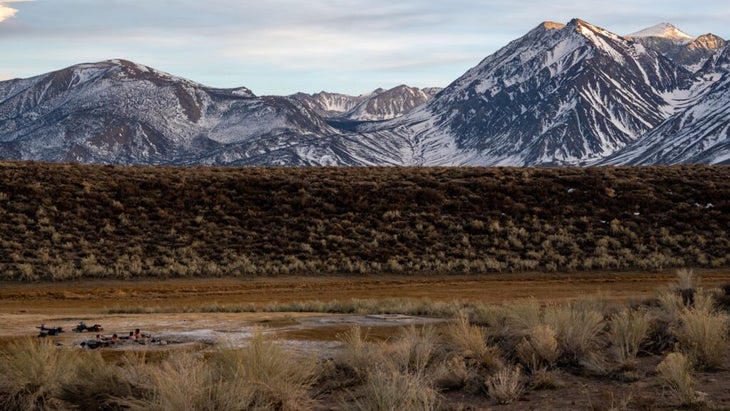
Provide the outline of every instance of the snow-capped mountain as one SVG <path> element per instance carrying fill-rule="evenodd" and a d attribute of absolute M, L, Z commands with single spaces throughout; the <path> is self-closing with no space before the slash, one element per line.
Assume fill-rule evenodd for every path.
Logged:
<path fill-rule="evenodd" d="M 694 39 L 667 23 L 624 37 L 575 18 L 567 24 L 545 22 L 491 55 L 442 90 L 401 86 L 356 97 L 331 93 L 257 97 L 248 88 L 215 89 L 121 59 L 79 65 L 32 78 L 0 82 L 0 158 L 130 164 L 313 165 L 554 165 L 643 164 L 690 162 L 727 163 L 730 158 L 730 45 L 715 35 L 705 35 Z M 656 44 L 672 45 L 664 50 Z"/>
<path fill-rule="evenodd" d="M 246 88 L 230 89 L 214 89 L 127 61 L 115 60 L 91 64 L 82 64 L 33 78 L 0 82 L 0 158 L 131 164 L 180 164 L 193 163 L 238 164 L 296 164 L 339 165 L 352 163 L 336 131 L 319 116 L 296 100 L 283 97 L 257 97 Z"/>
<path fill-rule="evenodd" d="M 724 46 L 725 42 L 722 38 L 710 33 L 695 38 L 683 32 L 671 24 L 663 23 L 629 35 L 625 38 L 636 41 L 647 47 L 657 51 L 677 64 L 694 73 L 701 69 L 704 64 L 720 49 Z"/>
<path fill-rule="evenodd" d="M 422 89 L 401 85 L 388 90 L 377 90 L 346 113 L 342 114 L 342 118 L 358 121 L 385 120 L 396 118 L 401 116 L 409 112 L 415 108 L 429 101 L 436 94 L 441 90 L 438 88 L 430 88 Z"/>
<path fill-rule="evenodd" d="M 675 42 L 683 44 L 687 44 L 693 41 L 693 37 L 682 31 L 670 23 L 661 23 L 628 35 L 627 38 L 660 38 L 674 41 Z"/>
<path fill-rule="evenodd" d="M 695 163 L 712 164 L 730 164 L 730 45 L 726 45 L 716 58 L 709 62 L 703 70 L 712 74 L 705 74 L 706 88 L 697 96 L 688 95 L 684 103 L 684 108 L 641 138 L 614 155 L 602 161 L 603 164 L 638 165 Z"/>
<path fill-rule="evenodd" d="M 311 94 L 303 93 L 299 93 L 289 96 L 302 102 L 307 107 L 325 118 L 334 118 L 341 117 L 367 98 L 368 95 L 353 96 L 344 94 L 321 91 L 322 92 Z"/>
<path fill-rule="evenodd" d="M 435 87 L 422 89 L 401 85 L 388 90 L 380 88 L 370 93 L 358 96 L 350 96 L 341 94 L 324 92 L 313 94 L 297 93 L 291 97 L 299 100 L 326 119 L 360 121 L 374 121 L 391 119 L 402 116 L 416 107 L 425 103 L 442 89 Z"/>
<path fill-rule="evenodd" d="M 422 108 L 396 120 L 361 130 L 382 133 L 389 131 L 408 141 L 402 156 L 407 164 L 534 165 L 583 164 L 609 156 L 667 119 L 675 110 L 666 96 L 678 88 L 690 88 L 691 74 L 676 66 L 656 52 L 577 18 L 566 25 L 546 22 L 485 59 L 446 88 Z"/>

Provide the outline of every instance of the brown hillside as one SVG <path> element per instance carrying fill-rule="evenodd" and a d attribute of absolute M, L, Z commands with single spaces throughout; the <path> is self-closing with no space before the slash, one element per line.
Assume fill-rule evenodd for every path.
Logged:
<path fill-rule="evenodd" d="M 563 271 L 598 269 L 649 269 L 679 266 L 718 267 L 730 265 L 730 167 L 706 166 L 619 168 L 216 168 L 199 167 L 179 168 L 127 167 L 2 162 L 0 166 L 0 278 L 24 280 L 90 278 L 115 278 L 392 272 L 417 273 L 451 273 L 536 270 Z"/>

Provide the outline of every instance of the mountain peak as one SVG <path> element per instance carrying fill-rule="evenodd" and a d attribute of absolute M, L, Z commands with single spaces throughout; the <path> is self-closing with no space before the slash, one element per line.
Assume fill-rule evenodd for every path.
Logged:
<path fill-rule="evenodd" d="M 540 26 L 545 29 L 550 30 L 557 30 L 561 29 L 565 27 L 565 24 L 555 22 L 551 21 L 543 21 Z"/>
<path fill-rule="evenodd" d="M 568 22 L 567 26 L 581 28 L 587 28 L 595 31 L 602 30 L 604 30 L 586 21 L 579 18 L 573 18 Z"/>
<path fill-rule="evenodd" d="M 694 40 L 695 38 L 685 33 L 670 23 L 661 23 L 642 30 L 631 34 L 625 37 L 634 38 L 657 37 L 680 41 L 688 43 Z"/>
<path fill-rule="evenodd" d="M 578 18 L 573 18 L 566 26 L 576 29 L 575 30 L 583 35 L 599 34 L 615 38 L 619 37 L 609 31 Z"/>
<path fill-rule="evenodd" d="M 689 49 L 693 50 L 697 49 L 714 50 L 721 48 L 726 44 L 725 40 L 711 33 L 709 33 L 700 36 L 688 45 Z"/>

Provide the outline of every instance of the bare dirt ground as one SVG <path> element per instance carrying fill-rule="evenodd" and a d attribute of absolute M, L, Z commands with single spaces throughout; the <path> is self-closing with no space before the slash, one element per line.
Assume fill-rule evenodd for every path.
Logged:
<path fill-rule="evenodd" d="M 105 336 L 116 332 L 121 336 L 138 327 L 146 333 L 186 342 L 240 341 L 258 326 L 273 334 L 294 340 L 334 340 L 337 333 L 354 324 L 377 328 L 385 327 L 384 335 L 394 326 L 427 321 L 421 318 L 398 319 L 311 313 L 233 313 L 199 312 L 212 307 L 264 307 L 270 304 L 315 301 L 346 301 L 354 299 L 427 299 L 440 302 L 465 301 L 499 304 L 530 297 L 546 302 L 585 298 L 595 295 L 618 301 L 625 301 L 650 297 L 674 280 L 674 272 L 669 271 L 660 273 L 621 272 L 562 274 L 499 274 L 475 276 L 444 276 L 422 277 L 394 276 L 344 277 L 295 277 L 243 279 L 219 278 L 130 281 L 95 281 L 48 283 L 0 283 L 0 340 L 36 334 L 38 325 L 62 327 L 67 331 L 57 338 L 62 343 L 71 344 L 94 336 L 69 332 L 79 321 L 103 325 Z M 704 288 L 730 282 L 730 270 L 697 270 Z M 109 314 L 109 312 L 132 312 L 140 309 L 140 314 Z"/>
<path fill-rule="evenodd" d="M 369 328 L 373 338 L 388 338 L 404 325 L 444 321 L 434 318 L 388 315 L 381 316 L 310 313 L 246 312 L 200 312 L 204 307 L 249 306 L 262 307 L 268 304 L 302 301 L 345 301 L 353 299 L 426 298 L 432 301 L 468 301 L 499 304 L 530 297 L 546 302 L 586 298 L 595 295 L 618 301 L 628 301 L 648 298 L 674 281 L 674 271 L 655 273 L 506 274 L 456 277 L 452 276 L 414 277 L 401 276 L 343 277 L 312 278 L 300 277 L 242 279 L 188 279 L 133 281 L 95 281 L 33 284 L 0 283 L 0 349 L 5 343 L 20 337 L 37 335 L 39 324 L 64 327 L 65 332 L 52 339 L 65 346 L 76 346 L 86 339 L 93 339 L 95 333 L 74 333 L 70 331 L 80 320 L 89 325 L 97 323 L 104 327 L 103 335 L 124 335 L 136 328 L 170 344 L 163 346 L 148 343 L 147 349 L 162 350 L 199 345 L 203 347 L 217 343 L 244 344 L 255 329 L 261 329 L 302 354 L 314 353 L 325 358 L 334 355 L 338 348 L 337 334 L 356 324 Z M 585 376 L 564 373 L 559 376 L 563 388 L 548 391 L 530 390 L 515 404 L 495 407 L 484 395 L 444 394 L 449 403 L 457 404 L 455 409 L 546 410 L 572 409 L 671 409 L 671 399 L 662 390 L 643 379 L 633 382 L 599 380 Z M 723 371 L 699 374 L 700 388 L 714 400 L 710 409 L 730 409 L 730 374 L 729 365 Z M 702 287 L 709 288 L 730 282 L 730 270 L 698 270 Z M 641 360 L 645 374 L 649 376 L 660 359 L 651 357 Z M 151 309 L 155 313 L 112 314 L 111 312 Z M 145 348 L 138 344 L 128 344 L 111 350 Z M 331 400 L 325 397 L 322 409 L 335 409 Z M 613 408 L 628 400 L 633 405 L 622 408 Z"/>
<path fill-rule="evenodd" d="M 674 270 L 656 273 L 638 272 L 609 272 L 566 274 L 496 274 L 473 276 L 440 276 L 294 277 L 241 279 L 221 278 L 120 281 L 94 281 L 47 283 L 22 283 L 0 282 L 0 314 L 33 314 L 96 313 L 121 308 L 187 308 L 191 310 L 213 304 L 225 305 L 242 304 L 264 305 L 275 302 L 283 303 L 296 301 L 404 298 L 428 298 L 435 301 L 450 301 L 459 300 L 501 303 L 528 297 L 535 297 L 542 301 L 555 301 L 579 298 L 598 293 L 617 300 L 649 297 L 658 289 L 674 281 Z M 701 286 L 711 287 L 730 281 L 730 269 L 694 270 L 701 278 Z"/>

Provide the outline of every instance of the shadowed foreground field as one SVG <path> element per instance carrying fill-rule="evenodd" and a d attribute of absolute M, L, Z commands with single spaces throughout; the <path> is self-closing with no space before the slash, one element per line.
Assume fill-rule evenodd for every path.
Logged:
<path fill-rule="evenodd" d="M 530 271 L 565 272 L 600 270 L 649 270 L 676 267 L 727 267 L 730 262 L 730 167 L 691 166 L 627 168 L 205 168 L 124 167 L 2 162 L 0 166 L 0 278 L 8 280 L 46 280 L 261 276 L 391 273 L 445 274 Z"/>
<path fill-rule="evenodd" d="M 730 292 L 730 167 L 681 167 L 558 169 L 471 168 L 183 168 L 117 167 L 0 162 L 0 392 L 0 409 L 175 410 L 374 410 L 615 410 L 728 409 L 730 405 L 728 347 Z M 81 348 L 77 336 L 34 338 L 38 325 L 69 327 L 81 320 L 105 323 L 115 332 L 139 327 L 182 342 L 175 347 L 142 345 L 133 350 Z M 418 326 L 364 327 L 357 320 L 377 324 L 381 313 L 419 317 Z M 237 338 L 237 344 L 199 339 L 210 335 Z M 676 279 L 672 267 L 695 267 L 703 282 L 697 283 L 690 270 L 680 270 Z"/>
<path fill-rule="evenodd" d="M 46 283 L 2 283 L 0 297 L 0 408 L 11 410 L 49 410 L 72 409 L 105 410 L 249 410 L 591 410 L 726 410 L 730 406 L 728 340 L 730 329 L 730 276 L 726 270 L 699 270 L 701 282 L 688 270 L 679 270 L 678 276 L 662 273 L 509 274 L 458 276 L 291 277 L 244 279 L 187 279 L 119 281 L 101 280 Z M 106 335 L 138 328 L 169 343 L 164 345 L 130 343 L 93 350 L 80 348 L 79 341 L 93 338 L 93 334 L 76 334 L 67 329 L 78 321 L 103 324 Z M 35 338 L 38 324 L 68 327 L 60 336 Z M 395 312 L 403 315 L 368 315 Z"/>

